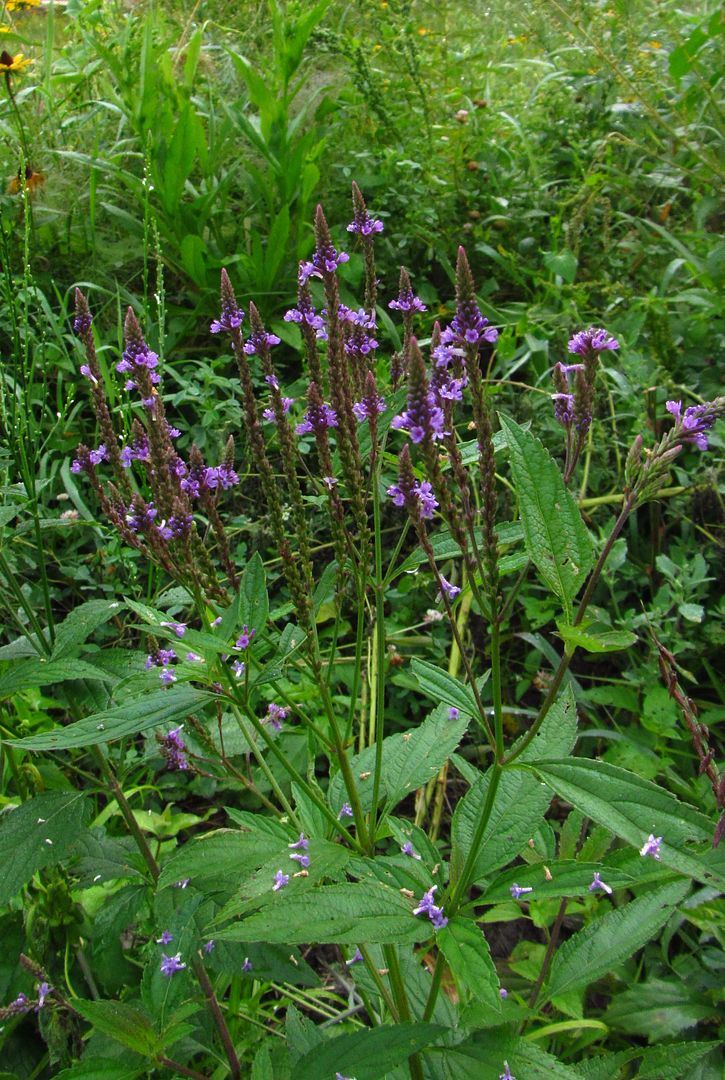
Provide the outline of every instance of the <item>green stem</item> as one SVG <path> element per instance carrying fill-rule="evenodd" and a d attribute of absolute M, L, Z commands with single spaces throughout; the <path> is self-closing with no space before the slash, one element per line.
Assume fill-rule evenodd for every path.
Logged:
<path fill-rule="evenodd" d="M 459 878 L 455 884 L 445 905 L 449 911 L 449 918 L 455 913 L 474 873 L 480 845 L 490 818 L 503 771 L 503 765 L 495 760 L 489 771 L 490 778 L 485 803 L 469 848 L 469 851 Z"/>
<path fill-rule="evenodd" d="M 375 650 L 373 656 L 372 676 L 375 681 L 375 710 L 371 709 L 371 720 L 374 726 L 375 742 L 375 759 L 372 801 L 369 821 L 371 850 L 371 855 L 374 848 L 377 829 L 376 816 L 382 776 L 385 700 L 385 583 L 382 558 L 382 540 L 380 530 L 380 506 L 379 485 L 376 471 L 373 477 L 373 493 L 375 565 L 375 609 L 376 613 L 375 634 Z"/>
<path fill-rule="evenodd" d="M 400 1022 L 412 1023 L 412 1017 L 407 996 L 400 969 L 396 948 L 392 945 L 385 945 L 383 949 L 386 964 L 388 968 L 390 984 L 397 1006 Z M 408 1058 L 411 1080 L 424 1080 L 421 1061 L 417 1052 Z"/>
<path fill-rule="evenodd" d="M 436 1002 L 440 987 L 444 966 L 444 958 L 440 949 L 437 954 L 429 993 L 422 1019 L 424 1023 L 430 1021 L 434 1011 Z"/>

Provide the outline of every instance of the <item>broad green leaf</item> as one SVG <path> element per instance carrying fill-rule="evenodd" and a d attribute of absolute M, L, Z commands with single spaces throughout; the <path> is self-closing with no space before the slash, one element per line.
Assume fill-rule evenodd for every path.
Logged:
<path fill-rule="evenodd" d="M 447 706 L 438 706 L 419 727 L 409 732 L 395 734 L 384 738 L 382 776 L 380 790 L 381 798 L 391 810 L 401 799 L 430 780 L 439 770 L 458 745 L 470 721 L 470 713 L 453 720 L 449 719 Z M 358 780 L 358 789 L 363 809 L 367 812 L 371 807 L 376 748 L 370 747 L 351 760 L 353 775 L 357 778 L 362 774 L 369 774 L 366 779 Z M 330 785 L 328 798 L 330 806 L 337 813 L 347 798 L 342 777 L 338 772 Z"/>
<path fill-rule="evenodd" d="M 507 1061 L 512 1075 L 520 1080 L 581 1080 L 581 1075 L 576 1066 L 565 1064 L 533 1043 L 501 1029 L 477 1031 L 446 1053 L 446 1060 L 449 1065 L 449 1075 L 457 1080 L 498 1080 L 503 1070 L 503 1062 Z"/>
<path fill-rule="evenodd" d="M 500 984 L 487 941 L 480 928 L 471 920 L 456 915 L 436 936 L 438 948 L 442 951 L 454 977 L 462 1001 L 470 995 L 488 1009 L 497 1013 L 501 1012 Z"/>
<path fill-rule="evenodd" d="M 565 249 L 560 252 L 548 252 L 544 253 L 543 260 L 545 267 L 552 273 L 562 278 L 562 280 L 568 284 L 572 284 L 575 278 L 578 264 L 577 257 L 570 251 Z"/>
<path fill-rule="evenodd" d="M 110 1037 L 124 1046 L 146 1057 L 154 1057 L 159 1044 L 159 1038 L 149 1017 L 144 1012 L 121 1001 L 90 1001 L 74 998 L 73 1006 L 95 1029 Z"/>
<path fill-rule="evenodd" d="M 527 550 L 543 581 L 561 601 L 567 615 L 566 623 L 571 623 L 572 602 L 585 580 L 593 561 L 592 543 L 574 499 L 565 486 L 558 466 L 538 439 L 502 414 L 500 418 L 509 449 L 511 468 L 515 483 Z"/>
<path fill-rule="evenodd" d="M 318 887 L 305 892 L 295 889 L 293 882 L 275 894 L 274 900 L 264 910 L 216 934 L 222 940 L 300 944 L 308 943 L 349 944 L 365 943 L 410 944 L 428 939 L 433 935 L 429 920 L 412 915 L 415 902 L 404 897 L 397 891 L 370 881 L 362 883 L 348 883 Z"/>
<path fill-rule="evenodd" d="M 511 887 L 514 883 L 533 890 L 526 900 L 536 900 L 548 898 L 587 896 L 595 872 L 599 872 L 606 883 L 613 889 L 632 888 L 643 883 L 656 882 L 671 878 L 673 872 L 651 860 L 642 860 L 638 856 L 636 862 L 628 866 L 604 865 L 600 862 L 563 860 L 551 860 L 546 862 L 546 868 L 551 876 L 547 878 L 543 861 L 526 866 L 519 865 L 504 871 L 485 889 L 482 898 L 488 904 L 509 901 Z"/>
<path fill-rule="evenodd" d="M 623 1066 L 640 1055 L 641 1049 L 635 1046 L 635 1048 L 615 1053 L 601 1053 L 578 1064 L 578 1068 L 585 1080 L 620 1080 Z"/>
<path fill-rule="evenodd" d="M 436 1043 L 446 1033 L 446 1029 L 440 1026 L 426 1023 L 401 1023 L 394 1026 L 380 1026 L 371 1029 L 365 1028 L 354 1033 L 340 1035 L 312 1048 L 298 1060 L 295 1066 L 295 1075 L 306 1080 L 331 1080 L 336 1072 L 360 1080 L 380 1080 L 398 1066 L 406 1062 L 410 1055 Z"/>
<path fill-rule="evenodd" d="M 259 551 L 255 553 L 247 565 L 242 576 L 240 592 L 239 620 L 241 624 L 247 624 L 250 630 L 254 628 L 259 636 L 265 629 L 269 611 L 269 603 L 264 566 Z"/>
<path fill-rule="evenodd" d="M 547 999 L 587 986 L 608 974 L 619 964 L 631 956 L 657 934 L 670 917 L 675 906 L 684 899 L 690 888 L 690 882 L 677 881 L 656 889 L 620 908 L 614 909 L 585 927 L 559 946 L 554 957 L 546 991 Z"/>
<path fill-rule="evenodd" d="M 568 652 L 572 653 L 575 648 L 581 648 L 590 653 L 605 653 L 626 649 L 638 640 L 636 635 L 626 630 L 618 630 L 607 627 L 598 630 L 593 626 L 585 628 L 578 626 L 570 626 L 557 620 L 557 629 L 566 646 Z"/>
<path fill-rule="evenodd" d="M 245 831 L 224 829 L 208 833 L 190 840 L 163 866 L 158 885 L 159 889 L 166 888 L 185 878 L 190 878 L 195 885 L 208 891 L 234 889 L 257 868 L 279 853 L 281 858 L 289 841 L 288 831 L 274 822 L 275 830 L 257 829 L 253 831 Z"/>
<path fill-rule="evenodd" d="M 125 1061 L 88 1056 L 66 1069 L 57 1074 L 57 1080 L 133 1080 L 147 1073 L 146 1066 L 134 1066 Z"/>
<path fill-rule="evenodd" d="M 61 624 L 56 627 L 54 645 L 50 661 L 61 660 L 71 655 L 77 646 L 83 644 L 96 629 L 124 609 L 124 604 L 116 600 L 90 600 L 71 611 Z"/>
<path fill-rule="evenodd" d="M 447 530 L 442 530 L 430 539 L 430 544 L 437 562 L 442 562 L 447 559 L 460 557 L 461 553 L 460 547 Z M 504 547 L 520 542 L 524 537 L 522 525 L 518 522 L 501 522 L 496 527 L 496 534 L 499 547 Z M 395 575 L 411 570 L 428 561 L 428 557 L 422 547 L 417 547 L 395 570 Z M 483 540 L 483 528 L 475 529 L 476 543 L 481 544 Z M 471 460 L 477 460 L 477 451 Z"/>
<path fill-rule="evenodd" d="M 692 1028 L 698 1023 L 716 1015 L 717 1007 L 703 994 L 699 993 L 680 982 L 674 982 L 670 979 L 653 979 L 635 985 L 616 996 L 603 1018 L 607 1025 L 616 1030 L 629 1034 L 641 1035 L 653 1042 L 676 1036 Z"/>
<path fill-rule="evenodd" d="M 645 1050 L 642 1059 L 636 1080 L 680 1080 L 707 1054 L 723 1045 L 718 1041 L 694 1042 L 654 1046 Z"/>
<path fill-rule="evenodd" d="M 85 829 L 90 813 L 90 806 L 82 793 L 63 793 L 53 792 L 40 794 L 13 810 L 6 810 L 0 818 L 0 910 L 42 868 L 54 865 L 67 856 Z"/>
<path fill-rule="evenodd" d="M 641 848 L 650 833 L 664 838 L 661 848 L 661 864 L 708 884 L 725 887 L 725 878 L 708 853 L 696 854 L 689 849 L 694 842 L 711 842 L 714 827 L 708 818 L 655 784 L 607 762 L 584 759 L 563 760 L 533 761 L 529 768 L 559 795 L 596 822 L 637 848 Z"/>
<path fill-rule="evenodd" d="M 163 724 L 178 722 L 189 714 L 197 711 L 210 699 L 211 695 L 186 685 L 178 685 L 167 689 L 157 690 L 105 711 L 91 715 L 64 728 L 59 728 L 43 734 L 9 742 L 12 747 L 38 751 L 77 748 L 109 742 L 134 734 L 150 730 Z"/>
<path fill-rule="evenodd" d="M 113 681 L 113 677 L 106 672 L 84 661 L 67 659 L 52 661 L 35 658 L 16 664 L 0 678 L 0 698 L 8 697 L 20 691 L 40 686 L 59 684 L 70 680 L 89 679 L 104 681 Z"/>
<path fill-rule="evenodd" d="M 532 835 L 546 812 L 551 800 L 550 793 L 538 782 L 522 781 L 517 774 L 524 771 L 510 767 L 503 773 L 477 859 L 474 881 L 486 878 L 495 869 L 510 862 Z M 572 750 L 576 736 L 576 709 L 571 689 L 566 689 L 550 709 L 538 734 L 518 760 L 527 760 L 530 755 L 558 756 Z M 490 771 L 483 776 L 457 804 L 452 823 L 454 852 L 453 863 L 458 866 L 461 857 L 466 857 L 485 803 L 490 781 Z"/>
<path fill-rule="evenodd" d="M 411 668 L 422 690 L 435 701 L 457 708 L 468 717 L 478 715 L 478 709 L 474 696 L 470 688 L 440 668 L 420 659 L 412 659 Z"/>

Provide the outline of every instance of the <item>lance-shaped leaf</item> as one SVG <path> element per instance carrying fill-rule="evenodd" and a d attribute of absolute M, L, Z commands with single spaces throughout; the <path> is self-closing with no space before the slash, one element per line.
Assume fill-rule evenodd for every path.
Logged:
<path fill-rule="evenodd" d="M 433 1044 L 448 1032 L 441 1026 L 425 1023 L 402 1023 L 394 1026 L 380 1026 L 338 1036 L 310 1049 L 296 1063 L 294 1071 L 296 1076 L 305 1080 L 328 1080 L 337 1074 L 353 1077 L 357 1080 L 381 1080 L 402 1064 L 413 1054 Z"/>
<path fill-rule="evenodd" d="M 472 920 L 456 916 L 438 933 L 436 938 L 439 949 L 443 952 L 459 989 L 460 996 L 464 999 L 469 995 L 486 1007 L 489 1012 L 501 1013 L 500 982 L 490 952 L 489 945 L 480 928 Z"/>
<path fill-rule="evenodd" d="M 534 436 L 507 417 L 499 415 L 509 449 L 510 462 L 518 499 L 527 550 L 543 581 L 561 601 L 567 614 L 566 622 L 571 623 L 572 602 L 584 582 L 593 562 L 593 546 L 576 503 L 564 484 L 559 468 L 541 442 Z"/>
<path fill-rule="evenodd" d="M 64 858 L 73 847 L 82 833 L 90 815 L 90 805 L 82 793 L 42 793 L 15 809 L 6 811 L 0 819 L 0 864 L 2 871 L 0 878 L 0 909 L 42 868 L 54 865 Z"/>
<path fill-rule="evenodd" d="M 68 659 L 47 661 L 40 658 L 33 658 L 14 665 L 0 678 L 0 698 L 8 697 L 20 691 L 40 686 L 48 686 L 72 680 L 86 679 L 110 682 L 114 681 L 113 676 L 85 661 Z"/>

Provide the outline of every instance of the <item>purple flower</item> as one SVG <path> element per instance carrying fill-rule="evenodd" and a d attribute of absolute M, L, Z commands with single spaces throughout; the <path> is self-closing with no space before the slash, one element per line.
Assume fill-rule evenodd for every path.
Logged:
<path fill-rule="evenodd" d="M 366 400 L 362 400 L 353 404 L 352 409 L 357 420 L 361 422 L 370 417 L 372 411 L 379 414 L 386 410 L 386 405 L 382 396 L 377 395 L 373 402 Z"/>
<path fill-rule="evenodd" d="M 214 628 L 221 624 L 223 616 L 219 615 L 221 616 L 217 616 L 214 620 L 213 619 L 210 625 Z"/>
<path fill-rule="evenodd" d="M 325 484 L 330 491 L 339 483 L 336 477 L 330 476 L 324 476 L 322 479 Z"/>
<path fill-rule="evenodd" d="M 171 629 L 175 633 L 178 638 L 182 638 L 185 634 L 187 629 L 187 624 L 173 621 L 168 621 L 166 622 L 162 622 L 158 625 Z"/>
<path fill-rule="evenodd" d="M 294 852 L 289 855 L 289 859 L 295 860 L 299 862 L 301 867 L 305 869 L 309 868 L 310 862 L 310 856 L 304 853 Z"/>
<path fill-rule="evenodd" d="M 235 658 L 231 665 L 231 669 L 235 677 L 235 678 L 239 679 L 244 674 L 245 668 L 245 663 Z"/>
<path fill-rule="evenodd" d="M 116 366 L 117 373 L 131 373 L 136 369 L 146 368 L 149 373 L 158 366 L 158 355 L 150 349 L 143 339 L 132 338 L 127 338 L 126 346 L 121 359 Z"/>
<path fill-rule="evenodd" d="M 454 707 L 450 707 L 448 713 L 448 720 L 456 720 L 460 717 L 460 712 L 458 708 Z"/>
<path fill-rule="evenodd" d="M 591 353 L 599 353 L 605 350 L 618 350 L 620 346 L 617 340 L 610 336 L 605 329 L 591 327 L 585 331 L 578 332 L 568 341 L 568 352 L 584 356 Z"/>
<path fill-rule="evenodd" d="M 147 505 L 140 498 L 135 498 L 134 502 L 126 515 L 126 521 L 131 531 L 135 533 L 148 531 L 151 527 L 158 512 L 151 501 Z"/>
<path fill-rule="evenodd" d="M 438 503 L 433 494 L 430 482 L 426 481 L 420 482 L 416 481 L 413 488 L 413 494 L 418 503 L 418 507 L 422 518 L 431 519 Z M 405 494 L 398 485 L 391 485 L 387 490 L 387 494 L 393 499 L 394 505 L 401 507 L 405 506 Z"/>
<path fill-rule="evenodd" d="M 129 468 L 134 460 L 149 462 L 149 452 L 148 439 L 144 436 L 140 436 L 122 448 L 120 453 L 121 463 L 124 468 Z"/>
<path fill-rule="evenodd" d="M 33 1007 L 32 1003 L 25 994 L 21 992 L 17 996 L 7 1007 L 6 1011 L 12 1015 L 19 1014 L 24 1014 L 30 1012 Z"/>
<path fill-rule="evenodd" d="M 504 1061 L 504 1072 L 499 1076 L 499 1080 L 516 1080 L 516 1079 L 511 1072 L 507 1061 Z"/>
<path fill-rule="evenodd" d="M 440 597 L 443 592 L 449 600 L 453 600 L 460 594 L 461 590 L 460 588 L 451 584 L 440 574 L 441 592 L 439 595 Z"/>
<path fill-rule="evenodd" d="M 383 222 L 378 219 L 373 219 L 365 208 L 356 210 L 354 220 L 346 226 L 348 232 L 358 234 L 362 236 L 369 236 L 373 234 L 382 232 L 384 228 Z"/>
<path fill-rule="evenodd" d="M 173 941 L 173 934 L 168 930 L 164 930 L 159 938 L 155 939 L 157 944 L 161 944 L 166 945 Z"/>
<path fill-rule="evenodd" d="M 160 648 L 158 651 L 158 662 L 166 667 L 171 663 L 177 660 L 177 655 L 173 649 L 166 649 Z"/>
<path fill-rule="evenodd" d="M 203 657 L 196 653 L 192 651 L 188 651 L 185 656 L 185 660 L 188 662 L 205 662 Z"/>
<path fill-rule="evenodd" d="M 350 818 L 354 817 L 352 808 L 349 802 L 344 802 L 339 811 L 337 816 L 339 821 L 345 818 Z"/>
<path fill-rule="evenodd" d="M 411 287 L 402 288 L 397 299 L 391 300 L 387 306 L 391 309 L 398 310 L 402 312 L 424 312 L 427 310 L 426 306 L 413 292 Z"/>
<path fill-rule="evenodd" d="M 356 1080 L 352 1077 L 346 1077 L 340 1072 L 336 1070 L 335 1076 L 335 1080 Z"/>
<path fill-rule="evenodd" d="M 324 320 L 321 315 L 317 314 L 308 296 L 301 292 L 298 301 L 298 307 L 285 312 L 284 316 L 284 320 L 288 322 L 303 323 L 309 326 L 315 331 L 315 335 L 318 340 L 327 340 L 327 332 L 325 326 Z"/>
<path fill-rule="evenodd" d="M 272 891 L 278 891 L 289 884 L 289 875 L 284 873 L 280 868 L 275 875 Z"/>
<path fill-rule="evenodd" d="M 434 894 L 437 889 L 437 885 L 434 885 L 424 894 L 419 903 L 418 907 L 413 910 L 413 915 L 426 914 L 429 918 L 435 929 L 441 929 L 447 925 L 448 921 L 444 914 L 442 907 L 439 907 L 434 904 Z"/>
<path fill-rule="evenodd" d="M 184 771 L 188 769 L 188 760 L 186 756 L 186 746 L 180 734 L 183 726 L 177 726 L 169 731 L 166 735 L 160 737 L 159 740 L 160 747 L 168 768 L 173 771 Z"/>
<path fill-rule="evenodd" d="M 256 635 L 256 629 L 249 630 L 246 623 L 243 626 L 243 631 L 236 642 L 234 648 L 240 650 L 244 650 L 248 648 L 252 640 Z"/>
<path fill-rule="evenodd" d="M 253 333 L 244 345 L 244 352 L 248 355 L 253 355 L 261 350 L 263 351 L 274 345 L 279 344 L 281 339 L 276 335 L 263 330 Z"/>
<path fill-rule="evenodd" d="M 505 988 L 501 987 L 499 991 L 499 995 L 501 999 L 501 1000 L 505 1000 L 508 996 L 508 992 Z"/>
<path fill-rule="evenodd" d="M 356 949 L 352 957 L 346 961 L 346 966 L 350 967 L 357 963 L 364 961 L 364 958 L 359 948 Z"/>
<path fill-rule="evenodd" d="M 48 996 L 52 993 L 53 989 L 47 982 L 44 981 L 36 985 L 36 989 L 38 994 L 38 1001 L 35 1010 L 37 1012 L 43 1007 Z"/>
<path fill-rule="evenodd" d="M 498 330 L 489 325 L 489 320 L 482 315 L 474 298 L 461 300 L 458 305 L 456 314 L 451 323 L 441 334 L 441 345 L 465 348 L 478 345 L 482 342 L 495 343 L 498 337 Z"/>
<path fill-rule="evenodd" d="M 414 859 L 420 862 L 421 856 L 417 853 L 416 853 L 413 847 L 412 842 L 406 841 L 401 848 L 401 853 Z"/>
<path fill-rule="evenodd" d="M 298 435 L 313 433 L 317 434 L 330 428 L 338 426 L 338 420 L 337 415 L 334 409 L 326 404 L 322 404 L 319 408 L 311 404 L 304 416 L 303 421 L 296 426 L 295 430 Z"/>
<path fill-rule="evenodd" d="M 650 833 L 640 851 L 640 856 L 645 857 L 650 856 L 659 862 L 661 858 L 660 848 L 663 841 L 663 837 L 656 837 Z"/>
<path fill-rule="evenodd" d="M 245 957 L 242 967 L 242 971 L 245 973 L 250 973 L 253 969 L 253 965 L 249 957 Z"/>
<path fill-rule="evenodd" d="M 212 490 L 220 487 L 226 490 L 239 483 L 239 479 L 238 475 L 234 469 L 227 465 L 222 464 L 215 467 L 209 467 L 204 470 L 202 479 L 205 486 Z"/>
<path fill-rule="evenodd" d="M 98 385 L 98 380 L 93 374 L 90 368 L 87 364 L 83 364 L 80 368 L 80 373 L 95 385 Z"/>
<path fill-rule="evenodd" d="M 263 417 L 266 422 L 273 422 L 277 419 L 273 408 L 269 407 L 263 410 Z M 283 411 L 286 416 L 289 412 L 291 407 L 294 402 L 294 398 L 286 397 L 281 398 Z"/>
<path fill-rule="evenodd" d="M 331 243 L 327 243 L 317 248 L 313 254 L 310 262 L 302 263 L 300 267 L 299 278 L 301 283 L 307 281 L 309 277 L 316 273 L 325 273 L 332 274 L 337 270 L 338 266 L 349 261 L 349 256 L 345 251 L 338 252 Z"/>
<path fill-rule="evenodd" d="M 160 973 L 166 977 L 170 977 L 176 973 L 186 968 L 186 964 L 181 961 L 181 954 L 178 953 L 173 956 L 162 954 L 160 966 Z"/>
<path fill-rule="evenodd" d="M 215 945 L 215 941 L 213 939 L 209 939 L 203 946 L 203 952 L 207 955 L 211 954 L 214 949 Z"/>
<path fill-rule="evenodd" d="M 172 669 L 164 667 L 160 673 L 159 678 L 162 685 L 169 685 L 178 680 L 177 677 Z"/>
<path fill-rule="evenodd" d="M 240 308 L 231 300 L 230 296 L 225 296 L 225 290 L 222 289 L 222 309 L 219 321 L 215 320 L 211 323 L 210 328 L 211 332 L 215 334 L 222 332 L 228 332 L 239 327 L 244 319 L 244 311 Z"/>
<path fill-rule="evenodd" d="M 305 836 L 304 832 L 299 834 L 299 839 L 295 842 L 288 844 L 288 849 L 299 850 L 308 850 L 309 846 L 309 840 Z"/>
<path fill-rule="evenodd" d="M 600 889 L 609 895 L 611 895 L 613 891 L 611 887 L 602 881 L 598 872 L 594 872 L 593 880 L 587 890 L 591 892 Z"/>
<path fill-rule="evenodd" d="M 74 332 L 79 336 L 89 330 L 92 324 L 92 316 L 89 310 L 85 312 L 77 315 L 76 316 L 73 323 Z"/>
<path fill-rule="evenodd" d="M 708 450 L 708 442 L 705 433 L 711 429 L 721 412 L 716 403 L 711 402 L 689 407 L 682 414 L 682 402 L 670 400 L 666 402 L 666 409 L 675 417 L 675 427 L 676 437 L 685 442 L 692 443 L 701 450 Z"/>
<path fill-rule="evenodd" d="M 510 887 L 510 892 L 512 897 L 517 900 L 523 895 L 529 893 L 533 891 L 533 887 L 522 887 L 515 883 Z"/>
<path fill-rule="evenodd" d="M 575 401 L 574 394 L 568 393 L 556 393 L 551 395 L 551 398 L 554 403 L 554 414 L 555 418 L 560 424 L 566 428 L 570 426 L 574 418 L 574 407 Z"/>

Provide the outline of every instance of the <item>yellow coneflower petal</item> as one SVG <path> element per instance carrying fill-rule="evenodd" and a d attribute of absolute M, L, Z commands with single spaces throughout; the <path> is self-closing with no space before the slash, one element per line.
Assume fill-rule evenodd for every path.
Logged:
<path fill-rule="evenodd" d="M 0 54 L 0 72 L 15 72 L 20 71 L 34 62 L 32 58 L 24 58 L 22 53 L 11 56 L 7 51 L 3 50 Z"/>
<path fill-rule="evenodd" d="M 5 8 L 9 12 L 28 10 L 39 7 L 41 3 L 41 0 L 6 0 Z"/>

